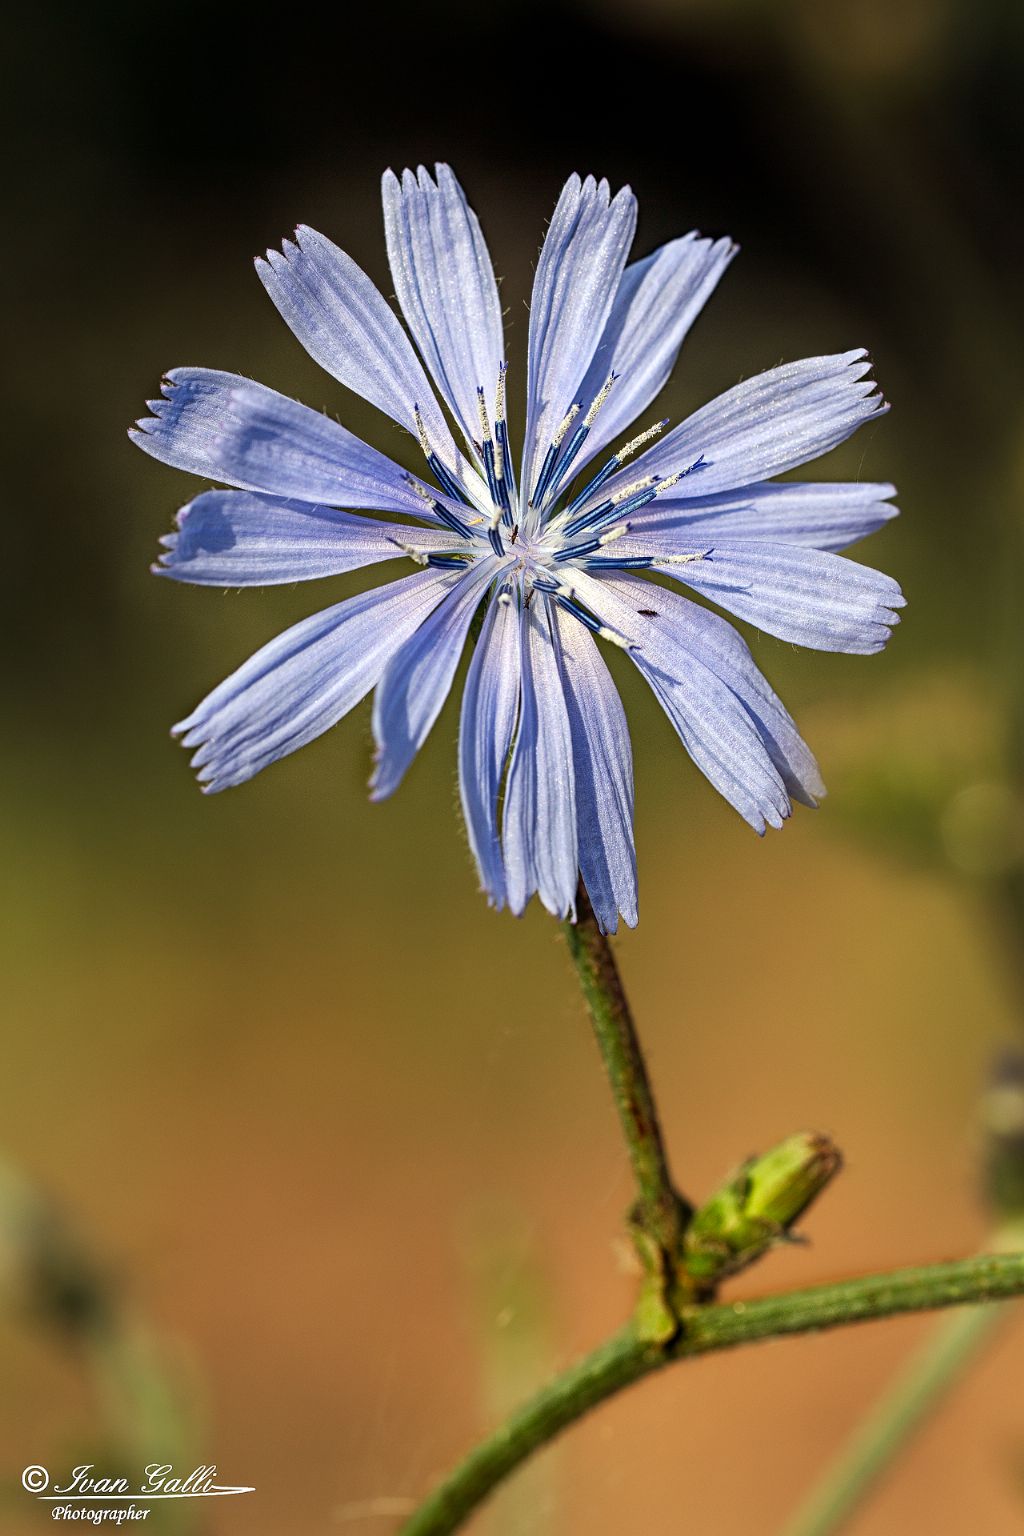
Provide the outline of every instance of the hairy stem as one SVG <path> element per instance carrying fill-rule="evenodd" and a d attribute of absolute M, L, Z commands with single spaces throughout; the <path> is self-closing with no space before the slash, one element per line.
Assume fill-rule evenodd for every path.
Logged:
<path fill-rule="evenodd" d="M 618 1333 L 545 1387 L 484 1442 L 429 1496 L 403 1528 L 401 1536 L 445 1536 L 456 1529 L 506 1476 L 536 1451 L 602 1401 L 668 1363 L 767 1339 L 825 1330 L 901 1314 L 963 1304 L 1002 1300 L 1024 1294 L 1024 1253 L 981 1256 L 957 1262 L 908 1269 L 800 1290 L 751 1301 L 690 1307 L 683 1313 L 681 1332 L 663 1348 L 638 1335 L 633 1324 Z"/>
<path fill-rule="evenodd" d="M 670 1264 L 675 1260 L 683 1231 L 693 1211 L 673 1185 L 653 1094 L 638 1036 L 609 940 L 601 931 L 581 880 L 577 896 L 577 922 L 563 924 L 567 944 L 578 976 L 612 1090 L 639 1194 L 633 1220 L 657 1246 Z"/>

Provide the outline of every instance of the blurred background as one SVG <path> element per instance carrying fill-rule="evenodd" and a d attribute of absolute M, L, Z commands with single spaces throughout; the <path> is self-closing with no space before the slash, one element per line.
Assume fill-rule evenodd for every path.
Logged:
<path fill-rule="evenodd" d="M 805 1127 L 832 1133 L 848 1167 L 806 1223 L 812 1247 L 782 1251 L 732 1286 L 734 1296 L 971 1250 L 986 1240 L 979 1102 L 994 1051 L 1015 1039 L 1021 1010 L 1022 708 L 1017 606 L 1024 444 L 1019 167 L 1024 24 L 1013 0 L 585 0 L 481 6 L 465 0 L 281 11 L 179 3 L 19 6 L 7 16 L 6 463 L 6 747 L 2 759 L 4 1048 L 0 1087 L 0 1522 L 15 1536 L 41 1529 L 19 1471 L 163 1444 L 259 1492 L 203 1511 L 210 1536 L 380 1532 L 510 1404 L 621 1322 L 634 1294 L 619 1240 L 630 1184 L 601 1070 L 553 921 L 491 914 L 477 891 L 457 813 L 452 705 L 393 802 L 368 804 L 369 709 L 243 789 L 205 800 L 167 728 L 261 642 L 361 583 L 226 594 L 153 581 L 146 567 L 195 483 L 141 455 L 124 435 L 167 367 L 197 363 L 240 371 L 324 409 L 411 466 L 414 444 L 315 368 L 265 298 L 251 258 L 304 220 L 340 242 L 390 294 L 377 192 L 383 168 L 450 159 L 481 216 L 503 284 L 510 358 L 522 381 L 531 265 L 563 178 L 575 167 L 632 183 L 641 201 L 637 255 L 691 227 L 736 238 L 743 251 L 690 337 L 663 403 L 675 418 L 745 376 L 803 356 L 867 345 L 893 409 L 811 473 L 897 481 L 903 517 L 855 553 L 900 578 L 911 603 L 889 649 L 877 659 L 815 655 L 748 632 L 757 657 L 818 754 L 831 796 L 760 843 L 691 766 L 640 680 L 617 668 L 634 730 L 642 923 L 617 946 L 648 1050 L 680 1185 L 701 1197 L 741 1158 Z M 699 1529 L 720 1536 L 776 1530 L 932 1322 L 911 1320 L 679 1366 L 613 1402 L 561 1440 L 477 1519 L 487 1536 Z M 1024 1527 L 1024 1317 L 1015 1318 L 850 1530 L 1004 1536 Z"/>

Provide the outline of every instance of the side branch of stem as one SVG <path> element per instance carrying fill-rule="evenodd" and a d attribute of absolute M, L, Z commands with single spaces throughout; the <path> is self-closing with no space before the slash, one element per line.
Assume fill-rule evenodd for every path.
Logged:
<path fill-rule="evenodd" d="M 973 1303 L 1003 1300 L 1024 1294 L 1024 1253 L 990 1255 L 870 1276 L 742 1302 L 698 1306 L 685 1310 L 680 1334 L 665 1348 L 639 1337 L 633 1326 L 622 1330 L 544 1388 L 473 1452 L 425 1501 L 403 1528 L 402 1536 L 449 1536 L 512 1470 L 599 1403 L 668 1363 L 772 1338 L 816 1332 L 902 1314 Z"/>

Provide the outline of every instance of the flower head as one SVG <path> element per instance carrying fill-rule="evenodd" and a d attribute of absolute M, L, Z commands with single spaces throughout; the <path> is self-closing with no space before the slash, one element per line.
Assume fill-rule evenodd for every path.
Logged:
<path fill-rule="evenodd" d="M 695 763 L 759 834 L 825 793 L 814 758 L 731 624 L 644 573 L 666 577 L 766 632 L 816 649 L 869 653 L 883 648 L 904 598 L 893 580 L 836 554 L 895 515 L 892 485 L 776 482 L 773 478 L 826 452 L 885 409 L 862 349 L 781 366 L 737 385 L 671 430 L 660 420 L 622 441 L 665 383 L 685 335 L 736 252 L 732 243 L 689 234 L 626 266 L 637 214 L 633 193 L 573 175 L 562 192 L 539 257 L 530 308 L 525 435 L 519 456 L 510 441 L 502 321 L 497 286 L 479 223 L 447 165 L 382 181 L 390 269 L 408 332 L 359 266 L 323 236 L 307 228 L 256 264 L 265 288 L 298 339 L 326 370 L 416 435 L 426 464 L 416 477 L 327 417 L 240 376 L 199 368 L 174 369 L 132 437 L 157 459 L 235 489 L 204 491 L 181 510 L 156 571 L 180 581 L 234 587 L 326 577 L 379 562 L 412 563 L 413 573 L 319 612 L 261 648 L 176 727 L 208 792 L 230 788 L 323 733 L 373 689 L 374 799 L 391 795 L 438 717 L 477 612 L 483 614 L 463 696 L 459 748 L 461 803 L 483 886 L 493 904 L 521 914 L 534 892 L 553 914 L 570 914 L 580 873 L 604 929 L 637 919 L 631 752 L 624 714 L 597 640 L 624 649 L 646 679 Z"/>

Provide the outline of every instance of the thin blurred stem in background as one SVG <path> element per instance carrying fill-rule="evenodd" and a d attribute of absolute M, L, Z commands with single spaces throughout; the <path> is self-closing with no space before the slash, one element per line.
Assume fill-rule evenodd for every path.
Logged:
<path fill-rule="evenodd" d="M 785 1530 L 784 1536 L 832 1536 L 843 1529 L 914 1435 L 960 1378 L 1004 1318 L 1000 1309 L 971 1307 L 947 1319 L 881 1403 L 869 1415 L 794 1520 Z"/>
<path fill-rule="evenodd" d="M 969 1369 L 1005 1318 L 1001 1309 L 968 1309 L 947 1321 L 910 1363 L 901 1378 L 862 1423 L 785 1532 L 783 1536 L 837 1536 L 886 1474 L 914 1435 Z M 993 1251 L 1013 1253 L 1024 1249 L 1024 1052 L 1005 1052 L 996 1065 L 984 1103 L 987 1156 L 985 1174 L 987 1201 L 999 1221 L 991 1245 Z"/>

